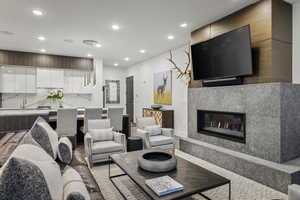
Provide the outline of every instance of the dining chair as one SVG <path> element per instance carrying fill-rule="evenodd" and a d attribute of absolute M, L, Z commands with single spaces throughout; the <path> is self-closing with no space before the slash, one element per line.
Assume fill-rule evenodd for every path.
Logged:
<path fill-rule="evenodd" d="M 112 108 L 108 108 L 108 119 L 110 119 L 111 123 L 112 126 L 115 131 L 122 131 L 123 126 L 122 128 L 123 122 L 122 124 L 123 118 L 123 116 L 124 108 L 120 107 L 110 107 Z"/>
<path fill-rule="evenodd" d="M 88 120 L 100 119 L 102 118 L 102 114 L 103 112 L 102 108 L 85 108 L 84 121 L 84 125 L 80 129 L 84 134 L 87 133 L 88 129 Z"/>
<path fill-rule="evenodd" d="M 69 138 L 71 140 L 73 147 L 76 147 L 76 142 L 77 142 L 76 138 L 77 132 L 77 109 L 58 109 L 57 114 L 57 123 L 56 132 L 57 132 L 59 137 L 61 137 L 65 136 Z"/>

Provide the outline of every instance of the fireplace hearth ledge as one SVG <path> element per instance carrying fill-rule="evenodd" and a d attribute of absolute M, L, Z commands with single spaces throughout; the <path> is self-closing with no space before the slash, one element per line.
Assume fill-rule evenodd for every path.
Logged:
<path fill-rule="evenodd" d="M 223 168 L 234 172 L 238 174 L 256 181 L 270 187 L 274 189 L 282 192 L 287 193 L 288 185 L 295 183 L 296 184 L 300 184 L 300 159 L 296 159 L 285 163 L 279 163 L 273 162 L 243 153 L 231 150 L 211 144 L 197 140 L 192 138 L 184 137 L 179 137 L 179 149 L 184 152 L 190 154 L 194 156 L 212 163 Z"/>

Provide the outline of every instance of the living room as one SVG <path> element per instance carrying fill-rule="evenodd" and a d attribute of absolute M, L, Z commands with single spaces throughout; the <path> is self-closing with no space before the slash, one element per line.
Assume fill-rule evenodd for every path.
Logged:
<path fill-rule="evenodd" d="M 98 1 L 84 2 L 67 0 L 59 1 L 31 1 L 3 0 L 0 12 L 0 199 L 10 200 L 19 199 L 97 199 L 101 200 L 138 199 L 183 199 L 200 200 L 204 199 L 267 200 L 300 200 L 300 134 L 299 130 L 300 64 L 299 52 L 300 38 L 300 2 L 296 0 L 226 0 L 221 2 L 216 0 L 190 1 L 171 0 L 165 1 Z"/>

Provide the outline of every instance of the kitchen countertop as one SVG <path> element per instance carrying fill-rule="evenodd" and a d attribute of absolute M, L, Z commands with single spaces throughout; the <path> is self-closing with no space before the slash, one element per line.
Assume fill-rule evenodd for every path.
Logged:
<path fill-rule="evenodd" d="M 0 110 L 0 116 L 14 116 L 31 115 L 50 115 L 48 114 L 52 111 L 57 111 L 55 110 L 45 110 L 31 109 L 33 110 L 29 109 L 28 110 L 26 109 L 15 110 L 11 109 L 13 110 Z"/>
<path fill-rule="evenodd" d="M 57 109 L 0 109 L 0 116 L 14 116 L 31 115 L 49 115 L 49 113 L 56 113 L 57 111 Z M 84 108 L 79 108 L 77 109 L 79 112 L 83 112 L 84 110 Z M 105 108 L 104 110 L 106 110 Z"/>

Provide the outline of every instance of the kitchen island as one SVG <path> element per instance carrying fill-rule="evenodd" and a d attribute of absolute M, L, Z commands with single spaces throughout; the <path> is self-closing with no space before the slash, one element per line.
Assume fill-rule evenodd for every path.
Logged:
<path fill-rule="evenodd" d="M 39 116 L 44 118 L 47 122 L 49 118 L 49 114 L 51 110 L 47 110 L 21 109 L 16 109 L 6 110 L 2 109 L 1 111 L 0 109 L 0 133 L 2 132 L 15 131 L 26 130 L 31 128 L 34 122 Z"/>
<path fill-rule="evenodd" d="M 0 133 L 2 132 L 15 131 L 23 130 L 27 130 L 31 128 L 34 122 L 39 116 L 44 118 L 54 129 L 56 129 L 57 113 L 57 109 L 0 109 Z M 77 123 L 78 127 L 83 126 L 84 114 L 85 109 L 83 108 L 77 108 L 78 112 L 77 117 L 78 122 Z M 103 108 L 103 113 L 102 118 L 106 118 L 107 116 L 107 110 Z"/>

